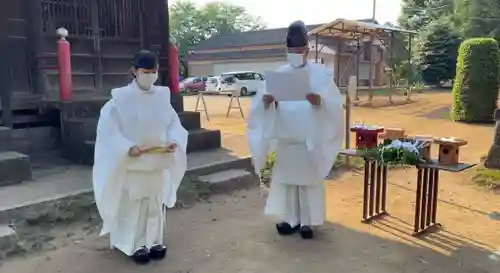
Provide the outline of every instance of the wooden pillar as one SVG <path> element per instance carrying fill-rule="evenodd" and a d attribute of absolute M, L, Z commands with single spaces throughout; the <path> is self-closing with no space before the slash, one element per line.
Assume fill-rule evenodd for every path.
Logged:
<path fill-rule="evenodd" d="M 339 39 L 337 42 L 337 48 L 335 56 L 336 57 L 335 72 L 335 81 L 337 85 L 340 89 L 341 86 L 340 75 L 340 60 L 341 56 L 340 51 L 340 45 L 341 41 Z"/>
<path fill-rule="evenodd" d="M 8 29 L 9 7 L 7 6 L 0 10 L 0 60 L 2 60 L 0 63 L 0 103 L 2 110 L 2 117 L 1 121 L 3 126 L 10 127 L 12 126 L 12 94 L 10 74 L 9 72 L 10 70 L 9 65 L 12 61 L 9 52 L 9 46 L 8 44 L 9 40 L 7 36 L 8 34 Z"/>
<path fill-rule="evenodd" d="M 368 101 L 372 101 L 373 97 L 373 81 L 374 69 L 373 50 L 373 45 L 374 35 L 372 34 L 370 35 L 369 50 L 369 87 L 368 91 L 369 95 Z"/>
<path fill-rule="evenodd" d="M 40 67 L 40 62 L 39 57 L 43 51 L 42 23 L 42 10 L 40 1 L 30 1 L 31 5 L 27 5 L 27 12 L 28 16 L 27 21 L 28 31 L 29 51 L 28 56 L 30 64 L 29 66 L 30 70 L 30 74 L 32 78 L 32 84 L 31 88 L 33 93 L 44 95 L 46 91 Z"/>
<path fill-rule="evenodd" d="M 93 43 L 93 58 L 94 74 L 95 88 L 99 91 L 97 92 L 102 92 L 103 84 L 103 68 L 102 63 L 101 38 L 101 31 L 99 25 L 99 12 L 98 0 L 91 0 L 91 27 Z"/>
<path fill-rule="evenodd" d="M 356 63 L 356 84 L 358 89 L 360 84 L 359 85 L 360 79 L 359 81 L 360 60 L 361 48 L 360 43 L 360 39 L 358 36 L 357 40 Z M 359 101 L 359 96 L 357 91 L 356 94 L 356 101 Z"/>
<path fill-rule="evenodd" d="M 169 55 L 170 33 L 169 15 L 168 8 L 168 1 L 162 0 L 154 0 L 157 4 L 156 10 L 159 10 L 160 36 L 161 40 L 160 45 L 160 57 L 167 57 L 162 63 L 167 68 L 162 70 L 159 76 L 161 84 L 165 86 L 171 86 L 169 80 L 169 74 L 170 68 L 168 64 Z M 180 112 L 184 111 L 183 103 L 183 99 L 180 93 L 171 93 L 171 103 L 176 112 Z"/>
<path fill-rule="evenodd" d="M 390 54 L 390 64 L 391 62 L 390 68 L 391 70 L 389 74 L 389 101 L 392 102 L 392 97 L 394 90 L 393 91 L 393 86 L 394 68 L 395 70 L 394 61 L 394 34 L 395 33 L 391 32 L 390 47 L 389 46 Z"/>

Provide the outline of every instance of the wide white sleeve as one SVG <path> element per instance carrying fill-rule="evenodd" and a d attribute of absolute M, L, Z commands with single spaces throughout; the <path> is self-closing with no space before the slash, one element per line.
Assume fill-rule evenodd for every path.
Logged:
<path fill-rule="evenodd" d="M 112 99 L 102 107 L 98 122 L 95 145 L 93 172 L 93 186 L 96 203 L 100 214 L 104 222 L 103 233 L 107 233 L 109 227 L 106 227 L 106 223 L 112 223 L 121 197 L 122 180 L 120 177 L 125 171 L 124 165 L 128 157 L 128 151 L 135 144 L 124 137 L 120 129 L 117 113 Z"/>
<path fill-rule="evenodd" d="M 164 202 L 166 206 L 170 208 L 174 206 L 177 200 L 177 191 L 184 176 L 187 169 L 187 156 L 186 152 L 188 141 L 188 133 L 182 125 L 178 116 L 174 109 L 169 104 L 169 110 L 174 118 L 171 121 L 169 125 L 167 125 L 167 142 L 176 142 L 178 146 L 176 150 L 173 154 L 174 158 L 172 166 L 165 171 L 164 196 Z"/>
<path fill-rule="evenodd" d="M 312 153 L 318 169 L 318 173 L 323 177 L 327 176 L 332 168 L 336 158 L 342 147 L 344 140 L 344 123 L 343 98 L 337 86 L 333 81 L 333 75 L 325 70 L 319 69 L 314 73 L 314 79 L 320 87 L 316 91 L 321 97 L 321 105 L 315 110 L 316 122 L 316 126 L 315 138 L 311 146 Z"/>
<path fill-rule="evenodd" d="M 271 147 L 271 132 L 274 127 L 274 122 L 276 114 L 276 109 L 274 104 L 271 105 L 269 109 L 265 109 L 263 97 L 266 93 L 265 83 L 262 83 L 252 101 L 247 122 L 247 138 L 255 171 L 258 175 L 264 167 L 266 162 L 267 156 L 272 152 Z"/>

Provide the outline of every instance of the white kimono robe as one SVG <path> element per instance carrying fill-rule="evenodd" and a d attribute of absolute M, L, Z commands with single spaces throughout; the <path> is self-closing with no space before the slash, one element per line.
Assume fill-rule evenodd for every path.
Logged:
<path fill-rule="evenodd" d="M 247 134 L 253 162 L 256 172 L 260 171 L 264 166 L 266 158 L 271 152 L 276 151 L 276 160 L 271 181 L 270 189 L 265 210 L 265 214 L 277 217 L 282 221 L 289 223 L 292 227 L 297 225 L 308 226 L 321 225 L 324 221 L 324 178 L 328 175 L 341 148 L 343 141 L 343 99 L 337 87 L 333 81 L 332 73 L 320 64 L 308 63 L 303 69 L 308 69 L 310 74 L 310 82 L 313 92 L 321 96 L 321 106 L 313 107 L 307 100 L 301 101 L 288 101 L 278 102 L 278 108 L 273 103 L 267 111 L 261 98 L 267 93 L 263 85 L 252 102 L 247 128 Z M 288 65 L 279 68 L 280 72 L 295 69 Z"/>
<path fill-rule="evenodd" d="M 166 87 L 155 86 L 148 93 L 140 90 L 135 81 L 127 86 L 112 90 L 112 99 L 103 106 L 98 123 L 93 172 L 93 184 L 96 203 L 103 222 L 102 236 L 110 232 L 111 246 L 116 247 L 128 255 L 132 255 L 137 249 L 143 246 L 150 247 L 155 244 L 162 244 L 164 223 L 163 203 L 168 207 L 173 207 L 176 202 L 176 193 L 187 167 L 186 149 L 188 133 L 182 126 L 178 117 L 170 103 L 170 90 Z M 178 146 L 174 153 L 166 154 L 144 154 L 137 158 L 128 157 L 128 150 L 135 145 L 145 148 L 167 145 L 172 142 L 176 142 Z"/>

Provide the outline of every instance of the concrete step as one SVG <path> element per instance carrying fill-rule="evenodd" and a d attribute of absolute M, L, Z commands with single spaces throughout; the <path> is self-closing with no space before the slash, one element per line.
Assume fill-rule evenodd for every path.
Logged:
<path fill-rule="evenodd" d="M 96 117 L 87 117 L 79 118 L 73 117 L 63 121 L 63 125 L 65 133 L 62 139 L 80 139 L 79 142 L 82 142 L 88 140 L 94 140 L 96 136 L 96 132 L 97 126 L 98 121 Z M 200 112 L 183 112 L 178 114 L 182 124 L 185 129 L 189 131 L 197 130 L 201 129 Z"/>
<path fill-rule="evenodd" d="M 54 105 L 51 105 L 49 102 L 47 107 L 55 107 L 59 108 L 62 114 L 62 120 L 79 119 L 87 119 L 87 118 L 96 120 L 99 117 L 101 108 L 110 98 L 104 97 L 97 97 L 95 98 L 75 99 L 71 101 L 67 102 L 58 102 Z M 200 117 L 200 112 L 195 112 L 186 111 L 178 113 L 178 114 L 182 124 L 187 130 L 193 130 L 201 128 Z M 97 123 L 95 122 L 95 128 Z"/>
<path fill-rule="evenodd" d="M 210 183 L 210 192 L 216 194 L 221 193 L 225 193 L 234 191 L 246 188 L 254 187 L 259 185 L 259 181 L 254 174 L 246 170 L 242 169 L 230 169 L 226 170 L 217 172 L 199 177 L 200 180 Z"/>
<path fill-rule="evenodd" d="M 78 196 L 89 194 L 92 196 L 92 167 L 59 162 L 53 166 L 49 166 L 48 162 L 52 160 L 47 159 L 47 164 L 41 168 L 33 169 L 33 181 L 28 183 L 19 183 L 0 187 L 0 223 L 11 223 L 16 219 L 22 218 L 28 215 L 39 214 L 56 209 L 65 202 L 71 202 Z M 206 176 L 215 173 L 235 169 L 242 169 L 252 174 L 252 168 L 251 159 L 245 154 L 236 154 L 227 149 L 217 149 L 212 151 L 198 152 L 188 154 L 188 169 L 186 175 L 190 175 L 198 177 Z"/>
<path fill-rule="evenodd" d="M 18 248 L 18 238 L 14 230 L 7 225 L 0 225 L 0 260 L 5 256 L 9 254 L 9 252 Z"/>
<path fill-rule="evenodd" d="M 189 131 L 188 142 L 187 152 L 189 153 L 191 152 L 202 151 L 206 150 L 217 149 L 221 147 L 221 134 L 220 130 L 215 130 L 199 129 L 195 130 Z"/>
<path fill-rule="evenodd" d="M 17 152 L 9 151 L 0 152 L 0 186 L 14 183 L 18 183 L 24 181 L 31 180 L 32 176 L 31 169 L 31 164 L 29 156 Z"/>
<path fill-rule="evenodd" d="M 6 127 L 0 126 L 0 152 L 9 150 L 10 148 L 12 137 L 12 129 L 8 127 Z"/>
<path fill-rule="evenodd" d="M 89 140 L 85 141 L 83 137 L 75 135 L 73 139 L 72 137 L 63 142 L 63 151 L 65 156 L 74 163 L 86 165 L 92 165 L 93 163 L 95 140 Z M 221 134 L 220 130 L 213 130 L 199 129 L 197 130 L 189 131 L 187 152 L 189 153 L 217 149 L 221 147 Z"/>

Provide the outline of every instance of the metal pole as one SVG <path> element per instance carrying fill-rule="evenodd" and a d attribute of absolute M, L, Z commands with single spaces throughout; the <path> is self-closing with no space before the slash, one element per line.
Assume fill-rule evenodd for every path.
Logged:
<path fill-rule="evenodd" d="M 318 49 L 319 51 L 318 46 L 318 34 L 316 34 L 315 37 L 315 63 L 318 63 L 318 52 L 319 54 Z"/>
<path fill-rule="evenodd" d="M 372 19 L 375 20 L 376 14 L 376 0 L 373 0 L 373 8 L 372 13 L 373 11 L 372 15 Z"/>

